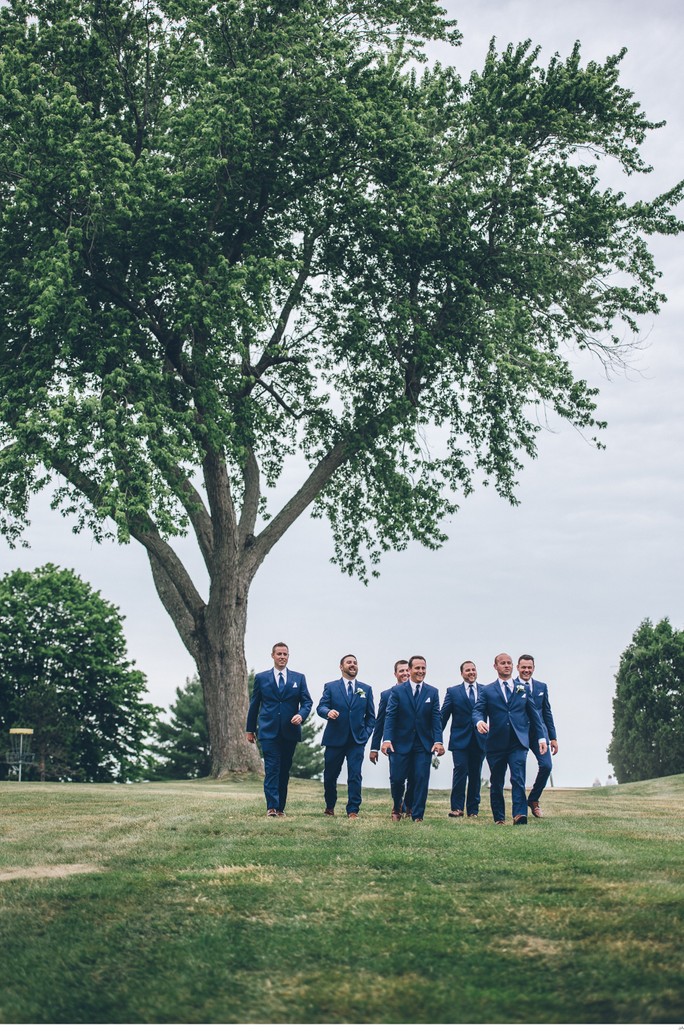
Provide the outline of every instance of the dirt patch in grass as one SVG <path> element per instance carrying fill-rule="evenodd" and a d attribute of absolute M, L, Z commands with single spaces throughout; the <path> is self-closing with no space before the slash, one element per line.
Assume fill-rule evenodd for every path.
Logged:
<path fill-rule="evenodd" d="M 63 878 L 78 874 L 102 872 L 102 868 L 94 864 L 88 863 L 77 863 L 73 864 L 48 865 L 0 870 L 0 881 L 6 881 L 18 879 Z"/>

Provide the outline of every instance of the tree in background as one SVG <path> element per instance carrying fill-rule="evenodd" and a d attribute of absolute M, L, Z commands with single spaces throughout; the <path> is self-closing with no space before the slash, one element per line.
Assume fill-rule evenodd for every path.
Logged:
<path fill-rule="evenodd" d="M 203 694 L 199 677 L 187 678 L 184 688 L 176 688 L 176 702 L 170 707 L 172 718 L 168 723 L 161 719 L 157 720 L 154 730 L 155 744 L 155 757 L 151 766 L 150 775 L 154 777 L 182 779 L 210 776 L 211 770 L 211 756 Z M 324 759 L 322 746 L 314 740 L 322 727 L 309 719 L 302 728 L 302 739 L 296 750 L 291 771 L 292 776 L 308 779 L 320 777 L 323 771 Z M 253 688 L 254 670 L 250 670 L 248 684 L 250 695 Z"/>
<path fill-rule="evenodd" d="M 433 549 L 446 539 L 441 525 L 481 476 L 513 503 L 521 456 L 535 457 L 536 437 L 551 411 L 589 433 L 597 428 L 595 390 L 575 375 L 564 348 L 595 351 L 607 364 L 622 358 L 621 341 L 663 302 L 647 237 L 682 229 L 672 212 L 683 188 L 634 204 L 599 183 L 598 160 L 626 176 L 649 172 L 639 148 L 654 125 L 619 81 L 620 54 L 582 66 L 580 48 L 542 68 L 530 43 L 490 50 L 483 69 L 464 79 L 451 67 L 419 68 L 427 41 L 458 45 L 459 34 L 435 0 L 246 0 L 208 4 L 199 0 L 8 0 L 0 9 L 0 529 L 11 543 L 23 533 L 30 496 L 55 479 L 53 506 L 93 532 L 145 547 L 159 596 L 198 669 L 204 693 L 214 775 L 259 767 L 259 756 L 243 735 L 248 698 L 244 643 L 250 587 L 266 556 L 307 508 L 331 521 L 336 563 L 365 579 L 384 552 L 416 540 Z M 170 541 L 191 529 L 208 575 L 205 597 Z M 309 469 L 279 510 L 269 514 L 269 498 L 289 457 Z"/>
<path fill-rule="evenodd" d="M 151 775 L 155 777 L 178 779 L 206 777 L 211 773 L 211 757 L 203 694 L 199 676 L 186 679 L 184 688 L 176 687 L 176 702 L 170 706 L 171 718 L 169 723 L 159 718 L 154 727 L 155 744 Z"/>
<path fill-rule="evenodd" d="M 62 570 L 49 563 L 33 572 L 15 571 L 0 578 L 0 730 L 5 738 L 13 725 L 34 728 L 32 747 L 39 765 L 32 775 L 48 780 L 103 781 L 125 781 L 139 777 L 147 766 L 147 737 L 158 709 L 140 700 L 145 690 L 145 677 L 127 658 L 120 612 L 70 570 Z"/>
<path fill-rule="evenodd" d="M 655 625 L 647 618 L 641 623 L 621 658 L 616 678 L 616 692 L 613 702 L 613 734 L 607 754 L 620 783 L 684 773 L 684 631 L 675 630 L 666 617 Z"/>

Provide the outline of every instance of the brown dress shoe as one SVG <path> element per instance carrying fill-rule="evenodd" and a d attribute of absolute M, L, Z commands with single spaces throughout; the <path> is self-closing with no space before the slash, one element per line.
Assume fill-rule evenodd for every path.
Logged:
<path fill-rule="evenodd" d="M 448 815 L 452 818 L 456 818 L 463 817 L 464 813 L 463 810 L 451 810 Z"/>
<path fill-rule="evenodd" d="M 277 810 L 273 808 L 271 808 L 267 810 L 267 814 L 265 814 L 269 817 L 277 817 Z"/>
<path fill-rule="evenodd" d="M 527 816 L 523 815 L 518 815 L 513 817 L 513 825 L 526 825 L 528 822 Z"/>
<path fill-rule="evenodd" d="M 503 825 L 505 824 L 505 820 L 496 820 L 495 823 L 497 825 Z"/>
<path fill-rule="evenodd" d="M 334 809 L 330 808 L 326 808 L 324 811 L 324 815 L 329 816 L 333 816 L 334 818 L 335 814 Z"/>
<path fill-rule="evenodd" d="M 357 813 L 359 812 L 349 812 L 347 815 L 348 819 L 352 819 L 354 820 L 358 819 L 359 814 Z"/>
<path fill-rule="evenodd" d="M 279 817 L 285 817 L 285 812 L 281 810 L 277 810 L 276 814 L 278 818 Z"/>
<path fill-rule="evenodd" d="M 391 814 L 391 819 L 396 822 L 401 821 L 402 817 L 402 816 L 401 812 L 394 810 L 393 810 Z"/>
<path fill-rule="evenodd" d="M 539 801 L 532 801 L 528 800 L 528 807 L 534 817 L 538 818 L 542 818 L 542 813 Z"/>

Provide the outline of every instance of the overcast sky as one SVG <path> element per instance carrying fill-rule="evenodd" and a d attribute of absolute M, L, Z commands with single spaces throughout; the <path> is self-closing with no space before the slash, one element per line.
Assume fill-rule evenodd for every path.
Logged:
<path fill-rule="evenodd" d="M 611 736 L 614 677 L 621 654 L 641 620 L 669 617 L 675 626 L 684 627 L 683 554 L 684 522 L 682 389 L 684 385 L 683 310 L 684 241 L 667 239 L 652 242 L 669 302 L 658 317 L 646 319 L 633 371 L 606 379 L 598 360 L 582 365 L 582 373 L 601 389 L 599 415 L 608 421 L 603 452 L 596 451 L 577 431 L 561 426 L 540 436 L 538 461 L 528 464 L 520 479 L 520 507 L 512 508 L 489 489 L 480 488 L 446 527 L 451 540 L 436 554 L 416 547 L 384 559 L 379 580 L 364 588 L 330 565 L 331 543 L 326 524 L 303 517 L 271 553 L 252 587 L 246 648 L 249 665 L 257 670 L 269 667 L 272 642 L 283 639 L 290 644 L 291 668 L 305 672 L 316 703 L 324 682 L 339 675 L 339 657 L 352 650 L 360 661 L 359 677 L 379 691 L 391 684 L 394 659 L 418 652 L 427 656 L 428 679 L 441 693 L 457 680 L 460 661 L 473 659 L 482 683 L 493 679 L 492 657 L 499 651 L 534 653 L 539 678 L 548 682 L 560 742 L 553 778 L 557 786 L 583 786 L 610 773 L 606 751 Z M 569 0 L 473 0 L 458 4 L 451 0 L 446 6 L 464 34 L 464 44 L 448 58 L 464 76 L 482 65 L 491 35 L 500 47 L 529 38 L 542 46 L 543 64 L 557 51 L 565 58 L 579 38 L 584 60 L 601 60 L 627 46 L 620 82 L 633 90 L 650 118 L 669 123 L 651 137 L 644 151 L 656 170 L 629 187 L 648 198 L 684 177 L 684 12 L 676 0 Z M 51 562 L 73 569 L 121 609 L 131 656 L 147 676 L 151 701 L 167 707 L 194 667 L 155 593 L 145 553 L 140 546 L 96 545 L 86 533 L 77 537 L 43 499 L 33 503 L 29 551 L 13 551 L 0 543 L 0 573 Z M 387 783 L 386 759 L 375 769 L 366 763 L 365 782 L 377 786 Z M 432 779 L 433 788 L 450 784 L 451 762 L 448 754 Z M 200 569 L 188 544 L 180 549 L 194 570 Z M 294 489 L 300 469 L 291 469 L 289 487 Z"/>

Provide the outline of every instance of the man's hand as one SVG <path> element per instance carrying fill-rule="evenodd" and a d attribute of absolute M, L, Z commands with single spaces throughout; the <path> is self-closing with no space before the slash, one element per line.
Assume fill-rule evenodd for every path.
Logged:
<path fill-rule="evenodd" d="M 550 741 L 550 747 L 552 755 L 556 755 L 558 751 L 558 744 L 557 740 L 554 739 Z"/>
<path fill-rule="evenodd" d="M 477 730 L 480 734 L 484 734 L 488 732 L 488 727 L 486 722 L 481 720 L 476 725 Z"/>
<path fill-rule="evenodd" d="M 385 755 L 389 755 L 390 752 L 395 752 L 391 741 L 384 741 L 381 747 L 381 750 Z"/>
<path fill-rule="evenodd" d="M 546 754 L 548 747 L 546 740 L 540 739 L 539 743 L 539 747 L 540 755 Z"/>
<path fill-rule="evenodd" d="M 377 764 L 379 756 L 378 751 L 372 750 L 369 754 L 369 758 L 372 764 Z"/>
<path fill-rule="evenodd" d="M 247 732 L 246 735 L 247 741 L 250 743 L 255 743 L 256 737 L 255 733 L 253 732 Z"/>
<path fill-rule="evenodd" d="M 339 716 L 339 711 L 332 709 L 334 710 L 329 710 L 327 718 L 330 720 L 334 720 L 338 718 Z"/>
<path fill-rule="evenodd" d="M 437 741 L 433 746 L 431 751 L 439 756 L 444 756 L 445 750 L 443 744 Z"/>
<path fill-rule="evenodd" d="M 303 721 L 301 715 L 298 713 L 292 717 L 291 722 L 292 724 L 297 725 L 301 724 Z"/>

